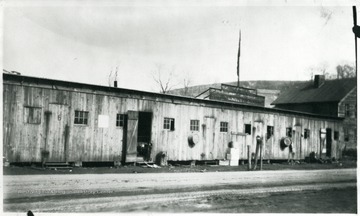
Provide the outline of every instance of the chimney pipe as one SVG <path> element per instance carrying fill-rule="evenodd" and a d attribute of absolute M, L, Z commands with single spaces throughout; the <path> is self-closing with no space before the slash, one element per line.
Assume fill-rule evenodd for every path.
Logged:
<path fill-rule="evenodd" d="M 315 75 L 314 80 L 314 87 L 316 88 L 320 88 L 325 82 L 325 75 Z"/>
<path fill-rule="evenodd" d="M 117 81 L 115 79 L 114 83 L 114 87 L 117 87 Z"/>

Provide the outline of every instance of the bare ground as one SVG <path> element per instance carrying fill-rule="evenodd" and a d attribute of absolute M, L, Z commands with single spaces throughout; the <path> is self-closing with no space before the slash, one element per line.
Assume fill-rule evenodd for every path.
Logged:
<path fill-rule="evenodd" d="M 356 188 L 352 187 L 346 187 L 348 188 L 336 189 L 314 190 L 273 193 L 267 193 L 247 195 L 222 194 L 195 199 L 178 202 L 167 203 L 155 205 L 145 205 L 139 208 L 128 209 L 128 211 L 143 211 L 166 212 L 202 212 L 225 213 L 353 213 L 351 214 L 357 213 L 357 195 Z"/>
<path fill-rule="evenodd" d="M 356 213 L 356 169 L 334 169 L 330 170 L 292 170 L 249 172 L 220 172 L 186 173 L 150 173 L 116 174 L 42 175 L 4 176 L 4 211 L 9 212 L 24 212 L 30 209 L 36 212 L 190 212 L 247 213 L 259 213 L 263 212 L 272 213 L 290 213 L 294 212 L 301 213 Z"/>

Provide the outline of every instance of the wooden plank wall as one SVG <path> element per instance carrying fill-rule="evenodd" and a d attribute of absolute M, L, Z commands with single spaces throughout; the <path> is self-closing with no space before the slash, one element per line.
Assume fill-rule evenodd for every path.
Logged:
<path fill-rule="evenodd" d="M 357 99 L 357 88 L 355 88 L 350 92 L 349 92 L 347 96 L 338 104 L 338 115 L 342 117 L 345 117 L 344 122 L 344 128 L 347 128 L 349 132 L 349 141 L 345 142 L 346 148 L 350 148 L 355 149 L 357 148 L 357 109 L 356 105 Z M 349 116 L 345 116 L 345 104 L 349 104 Z"/>
<path fill-rule="evenodd" d="M 230 109 L 226 107 L 218 108 L 203 106 L 196 103 L 186 105 L 178 101 L 168 102 L 161 102 L 156 99 L 148 100 L 129 98 L 132 96 L 124 97 L 111 96 L 104 92 L 85 93 L 74 89 L 62 90 L 8 84 L 4 84 L 4 101 L 3 105 L 4 113 L 3 131 L 4 151 L 5 157 L 12 162 L 41 162 L 41 151 L 45 148 L 46 128 L 44 112 L 49 110 L 51 106 L 61 105 L 67 107 L 69 115 L 62 119 L 62 125 L 69 124 L 69 134 L 62 133 L 58 136 L 68 136 L 68 143 L 66 143 L 66 157 L 60 156 L 56 157 L 64 158 L 68 161 L 120 161 L 123 147 L 123 127 L 116 127 L 116 113 L 127 114 L 128 110 L 149 112 L 153 112 L 151 141 L 153 145 L 151 157 L 154 159 L 159 152 L 166 152 L 168 160 L 204 160 L 225 159 L 229 141 L 235 141 L 240 152 L 240 159 L 247 159 L 246 145 L 251 145 L 251 151 L 255 152 L 256 145 L 255 140 L 256 135 L 266 136 L 267 125 L 274 126 L 274 135 L 268 140 L 264 139 L 264 159 L 288 159 L 288 149 L 280 150 L 280 139 L 286 135 L 286 127 L 294 127 L 296 123 L 301 126 L 300 131 L 302 135 L 305 128 L 310 129 L 310 138 L 305 139 L 301 136 L 301 149 L 296 149 L 295 159 L 303 159 L 313 151 L 319 152 L 320 148 L 319 132 L 320 128 L 330 128 L 340 132 L 340 139 L 343 140 L 343 134 L 341 122 L 336 120 L 330 120 L 280 113 L 276 111 L 257 111 L 250 108 Z M 23 118 L 24 106 L 42 107 L 43 113 L 41 124 L 26 124 Z M 89 111 L 88 125 L 74 125 L 75 110 Z M 175 131 L 165 130 L 163 126 L 164 117 L 175 118 Z M 109 122 L 108 127 L 98 128 L 98 115 L 109 115 Z M 190 131 L 190 119 L 200 120 L 199 131 Z M 333 140 L 332 151 L 332 157 L 339 157 L 339 146 L 337 141 Z M 198 136 L 199 142 L 193 147 L 189 147 L 188 140 L 189 135 Z M 245 136 L 241 135 L 245 129 L 244 124 L 251 124 L 253 130 L 251 135 Z M 228 132 L 220 132 L 220 121 L 228 122 Z M 65 142 L 66 137 L 62 137 L 59 142 Z M 50 145 L 65 145 L 62 143 L 54 143 Z M 55 126 L 49 130 L 57 130 Z M 58 154 L 65 154 L 59 150 Z"/>

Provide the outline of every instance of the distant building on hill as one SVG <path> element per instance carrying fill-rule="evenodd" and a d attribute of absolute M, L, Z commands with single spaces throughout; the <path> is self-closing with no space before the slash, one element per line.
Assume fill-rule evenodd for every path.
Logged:
<path fill-rule="evenodd" d="M 271 103 L 277 98 L 280 93 L 281 89 L 267 88 L 275 85 L 277 88 L 284 86 L 285 81 L 241 81 L 240 84 L 242 91 L 248 91 L 254 93 L 258 96 L 264 97 L 265 101 L 263 106 L 268 107 L 275 107 Z M 221 86 L 235 86 L 236 88 L 234 81 L 229 83 L 223 83 L 225 84 L 218 83 L 203 85 L 194 86 L 183 88 L 176 89 L 169 91 L 169 94 L 185 96 L 196 97 L 205 91 L 205 95 L 201 95 L 200 99 L 201 98 L 206 97 L 206 91 L 208 95 L 209 91 L 215 92 L 219 93 L 223 87 Z M 282 82 L 279 86 L 277 82 Z M 274 82 L 277 84 L 270 84 Z M 261 87 L 265 86 L 266 88 Z"/>
<path fill-rule="evenodd" d="M 221 84 L 221 88 L 210 88 L 196 96 L 196 98 L 224 101 L 239 103 L 243 104 L 259 106 L 265 106 L 265 97 L 257 94 L 257 90 L 248 88 L 233 86 L 231 85 Z"/>

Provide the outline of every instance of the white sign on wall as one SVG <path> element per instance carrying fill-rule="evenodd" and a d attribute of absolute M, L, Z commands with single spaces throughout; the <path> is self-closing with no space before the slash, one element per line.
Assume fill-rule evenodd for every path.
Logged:
<path fill-rule="evenodd" d="M 98 127 L 101 128 L 108 128 L 109 122 L 109 116 L 107 115 L 99 115 L 98 118 Z"/>

